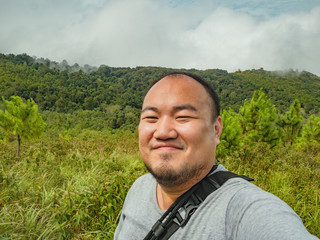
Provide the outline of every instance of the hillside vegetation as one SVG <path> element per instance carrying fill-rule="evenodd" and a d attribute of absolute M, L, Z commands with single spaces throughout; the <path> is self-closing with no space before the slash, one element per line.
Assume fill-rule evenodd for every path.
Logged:
<path fill-rule="evenodd" d="M 40 62 L 26 54 L 18 55 L 6 55 L 0 54 L 0 95 L 8 99 L 11 95 L 16 95 L 26 99 L 32 98 L 39 106 L 40 110 L 56 111 L 62 113 L 69 113 L 79 110 L 94 110 L 109 113 L 120 109 L 135 114 L 140 109 L 143 97 L 150 83 L 165 73 L 175 69 L 152 67 L 120 68 L 115 68 L 102 65 L 98 68 L 90 71 L 85 68 L 75 72 L 71 72 L 80 67 L 75 68 L 66 64 L 60 65 L 49 60 Z M 286 111 L 294 100 L 298 99 L 307 115 L 319 112 L 320 106 L 320 77 L 307 72 L 297 72 L 292 70 L 285 72 L 270 72 L 262 69 L 231 73 L 220 69 L 202 70 L 190 69 L 190 71 L 200 75 L 212 83 L 221 98 L 223 110 L 231 107 L 236 112 L 246 99 L 250 99 L 254 91 L 261 88 L 272 101 L 279 111 Z M 85 69 L 90 73 L 84 73 Z M 66 69 L 62 71 L 58 69 Z"/>
<path fill-rule="evenodd" d="M 128 189 L 137 178 L 147 172 L 138 151 L 138 139 L 137 128 L 143 96 L 151 82 L 172 69 L 149 67 L 125 68 L 112 68 L 104 65 L 98 68 L 73 66 L 55 63 L 49 60 L 36 59 L 26 55 L 0 55 L 0 96 L 4 97 L 5 101 L 0 101 L 0 239 L 112 239 L 121 212 L 121 208 Z M 209 70 L 203 71 L 192 69 L 190 71 L 198 74 L 209 80 L 216 88 L 221 98 L 223 109 L 221 113 L 224 124 L 223 134 L 217 150 L 217 161 L 233 172 L 247 175 L 255 179 L 254 183 L 263 189 L 275 194 L 286 202 L 298 213 L 308 230 L 313 234 L 320 238 L 320 119 L 319 115 L 320 99 L 320 78 L 308 72 L 269 72 L 262 69 L 231 73 L 221 70 Z M 16 155 L 17 143 L 17 134 L 7 132 L 3 116 L 8 102 L 19 101 L 20 97 L 26 102 L 33 103 L 30 98 L 37 104 L 46 128 L 42 136 L 36 139 L 27 138 L 22 140 L 20 155 Z"/>
<path fill-rule="evenodd" d="M 135 179 L 146 172 L 137 149 L 137 134 L 118 130 L 114 132 L 104 131 L 83 130 L 77 137 L 59 136 L 49 132 L 39 141 L 25 143 L 20 159 L 16 160 L 15 151 L 16 146 L 15 142 L 6 143 L 0 142 L 1 165 L 0 174 L 0 239 L 112 239 L 124 199 L 129 188 Z M 308 149 L 308 151 L 298 151 L 293 148 L 281 147 L 276 150 L 271 150 L 266 144 L 260 143 L 251 148 L 243 148 L 233 154 L 218 158 L 218 161 L 230 170 L 241 174 L 245 174 L 255 179 L 255 184 L 268 191 L 275 194 L 285 201 L 299 214 L 308 230 L 320 238 L 320 149 L 319 145 Z"/>

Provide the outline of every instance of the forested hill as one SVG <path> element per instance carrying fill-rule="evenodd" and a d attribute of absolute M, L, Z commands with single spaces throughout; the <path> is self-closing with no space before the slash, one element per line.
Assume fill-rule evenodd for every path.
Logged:
<path fill-rule="evenodd" d="M 83 69 L 78 65 L 69 66 L 64 62 L 62 71 L 58 69 L 63 65 L 47 60 L 39 60 L 25 54 L 17 55 L 10 54 L 8 55 L 0 54 L 0 95 L 7 99 L 13 95 L 27 99 L 32 98 L 38 104 L 41 111 L 54 111 L 64 113 L 71 113 L 77 110 L 91 110 L 106 111 L 106 109 L 115 109 L 137 113 L 140 109 L 144 93 L 151 82 L 167 72 L 180 69 L 172 69 L 156 67 L 116 68 L 102 65 L 98 68 L 91 68 L 87 64 Z M 263 90 L 279 111 L 283 112 L 287 110 L 294 99 L 300 100 L 301 106 L 305 111 L 306 115 L 319 112 L 320 106 L 320 77 L 307 72 L 288 71 L 284 72 L 272 72 L 261 69 L 257 70 L 238 71 L 233 73 L 218 69 L 206 70 L 191 69 L 187 71 L 200 75 L 211 82 L 217 90 L 221 100 L 222 108 L 233 108 L 236 112 L 246 99 L 250 99 L 254 91 L 263 88 Z"/>

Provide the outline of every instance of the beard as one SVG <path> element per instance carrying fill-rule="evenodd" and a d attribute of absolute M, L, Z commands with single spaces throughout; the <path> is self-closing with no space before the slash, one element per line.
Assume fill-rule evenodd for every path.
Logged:
<path fill-rule="evenodd" d="M 167 162 L 173 157 L 169 154 L 163 154 L 160 156 L 163 162 L 162 162 L 160 166 L 155 167 L 151 167 L 151 165 L 145 162 L 145 165 L 147 169 L 153 176 L 160 185 L 167 187 L 172 187 L 181 185 L 187 182 L 192 179 L 196 178 L 200 176 L 202 171 L 205 169 L 205 165 L 194 165 L 186 164 L 182 166 L 182 167 L 178 169 L 175 169 Z"/>

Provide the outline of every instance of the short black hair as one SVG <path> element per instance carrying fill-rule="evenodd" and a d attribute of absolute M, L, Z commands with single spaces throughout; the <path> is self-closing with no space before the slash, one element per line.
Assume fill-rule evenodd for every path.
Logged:
<path fill-rule="evenodd" d="M 166 74 L 162 76 L 158 79 L 151 83 L 151 84 L 148 90 L 149 90 L 158 82 L 164 78 L 170 76 L 178 77 L 181 76 L 187 76 L 193 79 L 201 84 L 205 89 L 211 98 L 213 102 L 213 108 L 214 106 L 213 113 L 213 121 L 217 120 L 216 119 L 220 114 L 220 100 L 216 92 L 216 91 L 211 84 L 198 75 L 189 72 L 179 71 L 175 71 L 167 73 Z"/>

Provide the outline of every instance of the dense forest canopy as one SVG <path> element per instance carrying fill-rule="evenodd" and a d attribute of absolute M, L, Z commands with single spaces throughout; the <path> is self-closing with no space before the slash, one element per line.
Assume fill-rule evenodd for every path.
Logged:
<path fill-rule="evenodd" d="M 11 54 L 5 55 L 0 53 L 0 95 L 6 99 L 14 95 L 27 99 L 32 98 L 39 106 L 40 111 L 53 111 L 63 113 L 71 113 L 78 110 L 93 110 L 106 113 L 112 112 L 138 114 L 142 103 L 143 97 L 150 83 L 165 73 L 174 70 L 182 70 L 156 67 L 143 67 L 129 68 L 111 67 L 103 65 L 97 68 L 86 65 L 82 68 L 77 64 L 71 66 L 64 60 L 61 64 L 47 59 L 31 57 L 26 54 L 16 55 Z M 211 82 L 216 89 L 221 99 L 222 110 L 230 107 L 237 112 L 243 104 L 245 99 L 250 99 L 254 91 L 261 88 L 280 112 L 285 112 L 294 100 L 298 99 L 306 115 L 318 113 L 320 108 L 320 77 L 307 72 L 301 72 L 290 70 L 285 72 L 267 71 L 262 69 L 256 70 L 239 71 L 232 73 L 218 69 L 203 70 L 189 69 L 188 71 L 198 74 Z"/>

